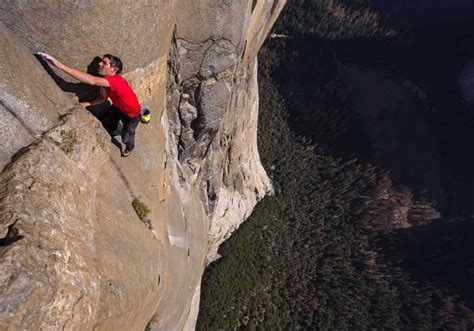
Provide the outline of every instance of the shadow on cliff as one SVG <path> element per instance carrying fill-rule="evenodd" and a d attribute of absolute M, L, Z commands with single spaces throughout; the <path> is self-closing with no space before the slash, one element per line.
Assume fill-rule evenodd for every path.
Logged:
<path fill-rule="evenodd" d="M 39 54 L 34 54 L 34 55 L 46 71 L 51 77 L 62 91 L 70 93 L 74 93 L 80 102 L 92 100 L 100 95 L 101 91 L 99 86 L 94 86 L 80 82 L 76 83 L 69 82 L 65 80 L 53 70 L 49 64 Z M 111 129 L 111 125 L 110 124 L 112 120 L 108 112 L 111 105 L 109 101 L 104 102 L 104 103 L 87 107 L 87 110 L 99 120 L 107 131 L 110 133 Z M 99 56 L 96 56 L 87 67 L 87 73 L 94 76 L 99 76 L 98 72 L 101 59 Z M 111 135 L 111 142 L 122 151 L 121 143 Z"/>
<path fill-rule="evenodd" d="M 51 77 L 62 91 L 70 93 L 74 93 L 80 102 L 91 100 L 100 95 L 100 87 L 86 84 L 81 82 L 77 83 L 68 82 L 55 72 L 48 63 L 39 55 L 35 54 L 35 56 L 46 71 Z M 106 124 L 106 113 L 110 105 L 109 101 L 103 104 L 89 107 L 87 109 L 105 125 Z M 99 62 L 102 61 L 100 57 L 96 56 L 87 67 L 87 73 L 94 76 L 98 76 Z"/>
<path fill-rule="evenodd" d="M 7 246 L 15 242 L 24 238 L 24 236 L 20 234 L 18 229 L 15 226 L 15 225 L 17 221 L 13 222 L 15 223 L 9 225 L 7 233 L 4 238 L 0 238 L 0 247 L 3 246 Z"/>
<path fill-rule="evenodd" d="M 397 230 L 389 234 L 378 237 L 378 241 L 382 248 L 382 254 L 397 267 L 409 273 L 413 279 L 421 284 L 434 286 L 434 288 L 441 290 L 449 289 L 464 299 L 470 308 L 474 307 L 474 285 L 472 281 L 474 277 L 474 251 L 471 246 L 474 239 L 474 218 L 464 219 L 441 219 L 426 225 Z"/>
<path fill-rule="evenodd" d="M 100 88 L 96 86 L 92 86 L 84 83 L 74 83 L 66 81 L 53 70 L 46 60 L 44 60 L 39 54 L 34 54 L 34 55 L 46 71 L 51 77 L 59 87 L 62 91 L 72 93 L 76 95 L 80 101 L 85 100 L 89 100 L 100 94 Z M 101 58 L 96 56 L 92 61 L 87 67 L 87 73 L 98 77 L 98 65 L 101 59 Z"/>

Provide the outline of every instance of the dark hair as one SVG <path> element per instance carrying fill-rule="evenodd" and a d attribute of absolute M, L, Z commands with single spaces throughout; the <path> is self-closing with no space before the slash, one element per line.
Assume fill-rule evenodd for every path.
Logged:
<path fill-rule="evenodd" d="M 123 69 L 123 65 L 121 59 L 113 55 L 109 54 L 106 54 L 102 57 L 105 57 L 109 59 L 111 64 L 111 67 L 116 67 L 117 69 L 116 73 L 119 74 L 121 73 Z"/>

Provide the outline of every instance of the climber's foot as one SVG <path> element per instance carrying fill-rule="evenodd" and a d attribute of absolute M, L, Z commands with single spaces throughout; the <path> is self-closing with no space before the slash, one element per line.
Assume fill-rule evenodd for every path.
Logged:
<path fill-rule="evenodd" d="M 131 153 L 133 151 L 127 148 L 122 152 L 122 157 L 128 157 Z"/>

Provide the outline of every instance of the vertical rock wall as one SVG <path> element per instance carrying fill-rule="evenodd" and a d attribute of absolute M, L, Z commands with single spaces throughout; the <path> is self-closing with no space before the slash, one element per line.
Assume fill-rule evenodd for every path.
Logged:
<path fill-rule="evenodd" d="M 218 245 L 249 215 L 255 205 L 272 187 L 259 161 L 256 140 L 258 102 L 256 53 L 285 2 L 276 0 L 230 1 L 147 0 L 114 3 L 83 0 L 71 2 L 57 1 L 40 2 L 7 0 L 0 4 L 1 58 L 0 107 L 3 126 L 0 159 L 3 170 L 0 179 L 0 233 L 0 329 L 66 329 L 141 330 L 148 322 L 152 329 L 168 330 L 193 329 L 197 314 L 199 299 L 199 283 L 205 264 L 216 257 Z M 36 51 L 47 51 L 69 65 L 84 70 L 95 56 L 107 53 L 118 54 L 125 63 L 125 76 L 136 90 L 143 105 L 153 109 L 153 121 L 137 130 L 137 147 L 131 157 L 123 159 L 97 120 L 78 105 L 73 93 L 62 92 L 31 54 Z M 152 209 L 146 224 L 139 220 L 131 205 L 133 198 L 139 198 Z M 67 86 L 74 88 L 78 82 L 57 73 Z"/>
<path fill-rule="evenodd" d="M 258 111 L 257 52 L 286 1 L 216 1 L 209 0 L 190 3 L 178 14 L 177 26 L 169 58 L 167 105 L 171 128 L 176 140 L 180 162 L 199 193 L 211 220 L 208 261 L 216 259 L 218 246 L 248 217 L 257 201 L 271 190 L 271 184 L 259 160 L 256 138 Z"/>

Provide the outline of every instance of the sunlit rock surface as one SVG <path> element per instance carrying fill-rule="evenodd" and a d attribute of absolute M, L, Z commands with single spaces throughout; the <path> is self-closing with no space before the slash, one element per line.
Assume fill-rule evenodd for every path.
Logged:
<path fill-rule="evenodd" d="M 200 279 L 205 265 L 217 257 L 217 248 L 249 215 L 258 200 L 271 190 L 271 184 L 259 160 L 256 139 L 258 108 L 257 72 L 257 52 L 286 1 L 275 0 L 197 1 L 172 0 L 138 1 L 118 5 L 83 0 L 65 3 L 61 1 L 5 1 L 0 4 L 0 66 L 0 112 L 2 119 L 0 151 L 0 204 L 2 212 L 0 219 L 0 329 L 143 330 L 147 324 L 155 330 L 193 329 L 198 312 Z M 98 120 L 79 105 L 73 91 L 78 83 L 60 72 L 54 81 L 33 54 L 38 51 L 49 52 L 68 65 L 85 71 L 95 57 L 107 53 L 119 55 L 125 64 L 124 74 L 136 91 L 142 104 L 153 110 L 153 121 L 137 129 L 137 148 L 129 158 L 123 159 Z M 137 197 L 152 210 L 143 223 L 130 204 Z"/>

